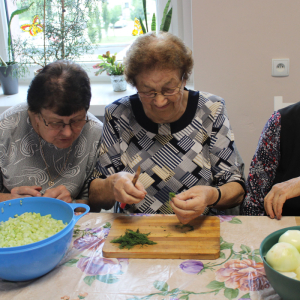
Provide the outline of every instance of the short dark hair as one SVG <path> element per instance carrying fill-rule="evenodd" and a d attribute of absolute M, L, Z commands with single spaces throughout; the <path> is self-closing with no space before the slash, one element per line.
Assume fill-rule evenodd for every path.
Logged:
<path fill-rule="evenodd" d="M 76 63 L 64 60 L 60 60 L 46 65 L 34 78 L 29 87 L 27 97 L 28 109 L 34 113 L 40 113 L 42 109 L 51 109 L 55 113 L 61 116 L 69 116 L 83 109 L 88 110 L 90 105 L 91 95 L 91 90 L 89 77 L 84 69 Z"/>
<path fill-rule="evenodd" d="M 136 86 L 136 78 L 141 72 L 158 68 L 162 70 L 179 70 L 184 79 L 188 80 L 191 74 L 194 62 L 192 56 L 192 52 L 179 37 L 167 32 L 160 32 L 157 34 L 154 32 L 150 32 L 139 36 L 132 44 L 127 52 L 124 64 L 125 66 L 125 73 L 126 81 L 133 86 Z"/>

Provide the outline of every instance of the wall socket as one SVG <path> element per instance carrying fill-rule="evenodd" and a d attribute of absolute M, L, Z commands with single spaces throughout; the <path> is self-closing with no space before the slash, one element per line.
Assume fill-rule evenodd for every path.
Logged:
<path fill-rule="evenodd" d="M 287 58 L 285 59 L 272 59 L 272 76 L 280 77 L 289 76 L 289 59 Z"/>

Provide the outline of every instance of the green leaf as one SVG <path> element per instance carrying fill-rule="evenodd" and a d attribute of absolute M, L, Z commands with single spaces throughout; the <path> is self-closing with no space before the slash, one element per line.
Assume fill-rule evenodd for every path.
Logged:
<path fill-rule="evenodd" d="M 73 266 L 80 260 L 78 259 L 72 259 L 63 264 L 66 266 L 72 267 Z"/>
<path fill-rule="evenodd" d="M 163 26 L 162 31 L 168 32 L 170 27 L 172 16 L 172 7 L 166 16 L 165 21 Z"/>
<path fill-rule="evenodd" d="M 119 278 L 111 274 L 106 274 L 108 275 L 98 275 L 97 274 L 96 279 L 100 281 L 108 284 L 112 284 L 118 282 L 119 280 Z"/>
<path fill-rule="evenodd" d="M 143 0 L 143 8 L 145 21 L 147 32 L 148 32 L 147 16 L 146 1 L 147 0 Z M 146 33 L 146 31 L 143 32 Z"/>
<path fill-rule="evenodd" d="M 222 241 L 224 241 L 222 237 L 220 235 L 220 244 L 224 242 Z"/>
<path fill-rule="evenodd" d="M 88 285 L 91 286 L 94 281 L 96 278 L 96 276 L 87 276 L 84 278 L 84 282 Z"/>
<path fill-rule="evenodd" d="M 233 254 L 232 259 L 239 259 L 239 261 L 242 257 L 242 255 L 238 254 L 235 255 L 234 256 Z"/>
<path fill-rule="evenodd" d="M 239 291 L 240 290 L 236 289 L 225 288 L 224 293 L 225 297 L 228 299 L 233 299 L 237 297 L 239 293 Z"/>
<path fill-rule="evenodd" d="M 219 258 L 225 259 L 226 257 L 224 252 L 220 252 L 220 257 Z"/>
<path fill-rule="evenodd" d="M 29 9 L 33 4 L 35 2 L 32 2 L 29 6 L 23 7 L 21 8 L 16 10 L 11 14 L 9 23 L 8 28 L 8 39 L 9 57 L 9 61 L 11 61 L 10 57 L 11 55 L 11 23 L 14 16 L 19 15 L 29 10 Z"/>
<path fill-rule="evenodd" d="M 155 33 L 156 29 L 156 18 L 155 13 L 153 13 L 151 25 L 151 31 L 154 31 Z"/>
<path fill-rule="evenodd" d="M 238 224 L 242 224 L 242 221 L 239 219 L 235 217 L 230 221 L 227 223 Z"/>
<path fill-rule="evenodd" d="M 180 290 L 179 288 L 178 288 L 176 288 L 172 290 L 168 293 L 172 294 L 176 294 L 181 291 Z"/>
<path fill-rule="evenodd" d="M 253 260 L 257 263 L 263 262 L 262 261 L 262 260 L 260 256 L 253 256 Z"/>
<path fill-rule="evenodd" d="M 180 299 L 188 300 L 189 299 L 189 295 L 184 295 L 179 298 Z"/>
<path fill-rule="evenodd" d="M 260 253 L 259 249 L 255 249 L 253 252 L 254 255 L 260 255 Z"/>
<path fill-rule="evenodd" d="M 242 299 L 246 298 L 250 299 L 250 293 L 248 293 L 244 295 L 240 298 Z"/>
<path fill-rule="evenodd" d="M 220 246 L 220 250 L 228 249 L 232 249 L 232 248 L 234 244 L 233 243 L 229 243 L 225 242 L 226 243 L 222 243 Z"/>
<path fill-rule="evenodd" d="M 251 248 L 247 246 L 242 244 L 240 247 L 241 249 L 247 253 L 251 253 Z"/>
<path fill-rule="evenodd" d="M 165 292 L 163 291 L 168 291 L 169 287 L 167 283 L 163 281 L 158 281 L 157 279 L 153 284 L 155 288 L 159 290 L 160 291 Z"/>
<path fill-rule="evenodd" d="M 225 286 L 224 282 L 214 281 L 211 282 L 206 286 L 207 288 L 215 290 L 216 289 L 221 289 L 225 288 Z"/>
<path fill-rule="evenodd" d="M 163 26 L 164 28 L 165 21 L 168 11 L 171 0 L 167 0 L 169 1 L 167 2 L 163 12 L 163 17 L 161 21 L 160 30 L 161 31 L 163 31 Z"/>
<path fill-rule="evenodd" d="M 139 18 L 140 24 L 142 28 L 143 33 L 145 34 L 146 32 L 146 30 L 142 21 L 141 18 Z"/>

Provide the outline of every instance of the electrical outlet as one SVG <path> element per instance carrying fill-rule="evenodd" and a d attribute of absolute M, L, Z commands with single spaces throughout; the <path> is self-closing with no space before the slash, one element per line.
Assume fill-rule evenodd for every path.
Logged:
<path fill-rule="evenodd" d="M 272 76 L 282 77 L 287 76 L 289 76 L 289 60 L 288 58 L 286 59 L 272 59 Z"/>

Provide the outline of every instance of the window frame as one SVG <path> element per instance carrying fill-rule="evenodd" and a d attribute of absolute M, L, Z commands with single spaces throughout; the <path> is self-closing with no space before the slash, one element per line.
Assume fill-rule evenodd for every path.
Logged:
<path fill-rule="evenodd" d="M 193 48 L 192 33 L 192 0 L 171 0 L 172 5 L 173 9 L 172 20 L 169 32 L 173 33 L 182 39 L 191 50 Z M 4 60 L 8 60 L 7 53 L 7 29 L 6 12 L 4 0 L 0 0 L 0 54 Z M 92 67 L 97 61 L 92 62 L 83 62 L 82 65 L 86 68 L 92 82 L 110 82 L 110 77 L 103 73 L 97 76 L 94 75 L 94 70 Z M 157 22 L 158 22 L 157 27 L 159 29 L 161 21 L 164 8 L 168 0 L 156 0 L 157 2 L 156 10 Z M 34 71 L 38 68 L 35 65 L 31 65 L 29 69 L 30 69 L 30 74 L 25 78 L 20 78 L 19 81 L 23 83 L 30 82 L 34 75 Z M 188 84 L 193 84 L 193 73 Z"/>

